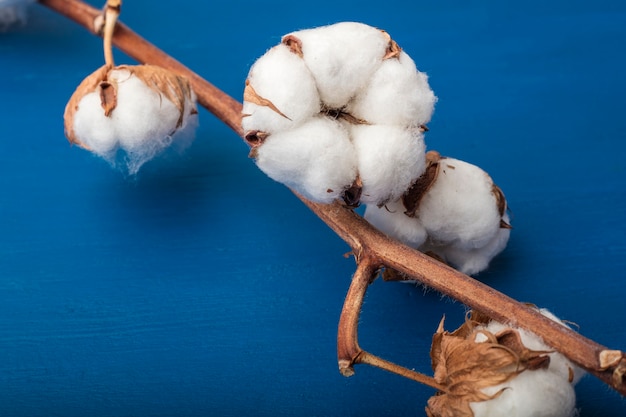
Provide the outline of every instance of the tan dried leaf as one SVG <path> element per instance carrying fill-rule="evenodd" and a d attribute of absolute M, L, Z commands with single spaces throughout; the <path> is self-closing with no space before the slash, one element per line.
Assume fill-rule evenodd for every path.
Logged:
<path fill-rule="evenodd" d="M 73 120 L 79 104 L 80 100 L 87 94 L 95 91 L 101 82 L 106 79 L 109 67 L 105 66 L 102 66 L 88 76 L 79 84 L 66 105 L 64 113 L 64 124 L 65 134 L 68 140 L 71 144 L 75 144 L 82 147 L 87 147 L 77 139 L 73 130 Z"/>
<path fill-rule="evenodd" d="M 427 165 L 425 171 L 413 184 L 402 197 L 404 207 L 406 209 L 405 214 L 409 217 L 415 217 L 421 201 L 424 196 L 432 186 L 438 177 L 439 171 L 439 163 L 442 158 L 438 152 L 434 151 L 429 151 L 426 155 L 426 163 Z"/>
<path fill-rule="evenodd" d="M 297 55 L 302 58 L 303 56 L 302 46 L 302 42 L 299 38 L 294 35 L 287 35 L 283 37 L 281 42 L 289 48 L 291 52 Z"/>
<path fill-rule="evenodd" d="M 388 40 L 388 44 L 385 55 L 383 56 L 383 60 L 389 59 L 392 58 L 399 58 L 400 54 L 402 50 L 400 46 L 396 43 L 386 31 L 382 30 L 381 31 L 385 36 Z"/>
<path fill-rule="evenodd" d="M 434 336 L 431 351 L 431 360 L 434 372 L 434 380 L 446 388 L 429 399 L 426 412 L 429 417 L 474 417 L 469 403 L 490 400 L 500 395 L 504 390 L 497 391 L 494 395 L 487 395 L 482 390 L 486 388 L 502 384 L 515 377 L 521 372 L 544 368 L 549 365 L 549 357 L 546 351 L 534 351 L 523 346 L 518 330 L 506 329 L 496 335 L 484 329 L 477 329 L 478 325 L 485 324 L 485 317 L 481 315 L 470 315 L 466 322 L 452 333 L 445 331 L 442 320 Z M 487 337 L 485 342 L 475 342 L 478 333 Z"/>
<path fill-rule="evenodd" d="M 244 101 L 267 107 L 289 120 L 292 120 L 283 113 L 269 100 L 264 98 L 257 93 L 247 79 L 246 81 L 244 92 Z"/>

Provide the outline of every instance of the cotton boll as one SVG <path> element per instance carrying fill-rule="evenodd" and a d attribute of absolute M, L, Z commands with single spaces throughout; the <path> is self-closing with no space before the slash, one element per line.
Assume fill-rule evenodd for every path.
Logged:
<path fill-rule="evenodd" d="M 583 370 L 575 365 L 563 355 L 557 352 L 548 353 L 550 359 L 547 369 L 526 370 L 503 384 L 496 385 L 482 390 L 486 395 L 494 395 L 503 389 L 501 394 L 492 400 L 471 403 L 470 406 L 476 417 L 500 416 L 505 415 L 509 417 L 571 417 L 576 415 L 574 386 L 584 374 Z M 526 330 L 513 328 L 519 335 L 524 346 L 535 351 L 553 351 L 536 335 Z M 486 340 L 483 330 L 495 335 L 511 330 L 511 326 L 495 321 L 491 321 L 476 328 L 476 341 L 480 343 Z M 566 325 L 547 309 L 538 309 L 543 315 L 560 324 Z"/>
<path fill-rule="evenodd" d="M 294 127 L 320 112 L 320 100 L 315 81 L 302 59 L 297 55 L 291 52 L 285 44 L 279 44 L 268 51 L 254 63 L 250 70 L 248 77 L 249 85 L 258 96 L 272 103 L 274 107 L 258 104 L 244 96 L 242 126 L 244 131 L 261 131 L 269 133 Z"/>
<path fill-rule="evenodd" d="M 506 203 L 503 196 L 487 174 L 479 168 L 471 164 L 451 158 L 442 158 L 436 161 L 430 160 L 425 172 L 404 196 L 396 201 L 386 203 L 384 207 L 376 207 L 372 204 L 368 204 L 364 217 L 373 225 L 390 236 L 425 253 L 433 254 L 465 274 L 473 275 L 487 268 L 491 260 L 506 247 L 510 234 L 509 218 L 506 212 Z M 419 195 L 416 206 L 411 208 L 408 203 L 417 197 L 411 193 L 416 190 Z M 430 151 L 426 158 L 430 159 L 432 154 Z"/>
<path fill-rule="evenodd" d="M 436 97 L 429 85 L 427 75 L 418 71 L 413 60 L 402 50 L 397 57 L 386 59 L 372 76 L 367 85 L 348 105 L 346 110 L 356 117 L 375 124 L 381 123 L 405 126 L 417 126 L 424 125 L 430 121 L 434 108 Z"/>
<path fill-rule="evenodd" d="M 427 239 L 427 232 L 419 220 L 405 215 L 405 208 L 401 201 L 397 200 L 388 203 L 380 207 L 374 204 L 368 204 L 364 214 L 364 218 L 381 232 L 397 239 L 412 247 L 417 248 L 421 246 Z"/>
<path fill-rule="evenodd" d="M 36 0 L 0 0 L 0 31 L 4 31 L 15 24 L 25 24 L 27 17 L 27 7 Z"/>
<path fill-rule="evenodd" d="M 425 148 L 422 131 L 418 128 L 408 128 L 385 125 L 361 125 L 350 125 L 352 139 L 357 155 L 359 175 L 363 186 L 361 197 L 362 203 L 381 205 L 388 201 L 398 199 L 424 171 L 426 162 L 424 154 Z"/>
<path fill-rule="evenodd" d="M 506 214 L 498 200 L 497 190 L 489 176 L 477 166 L 452 158 L 443 158 L 439 163 L 437 178 L 423 198 L 420 203 L 417 215 L 429 234 L 428 244 L 421 250 L 432 251 L 464 273 L 475 274 L 486 268 L 490 260 L 506 246 L 510 233 Z"/>
<path fill-rule="evenodd" d="M 292 188 L 307 198 L 322 203 L 329 203 L 342 197 L 344 191 L 353 185 L 356 179 L 356 159 L 354 150 L 347 131 L 339 122 L 322 117 L 316 117 L 296 128 L 273 134 L 267 137 L 263 145 L 256 148 L 256 162 L 259 168 L 271 178 Z"/>
<path fill-rule="evenodd" d="M 576 415 L 575 402 L 576 402 L 574 389 L 568 381 L 560 376 L 547 370 L 525 371 L 504 384 L 496 385 L 482 391 L 489 395 L 493 395 L 500 391 L 504 390 L 499 396 L 491 400 L 471 403 L 470 407 L 474 413 L 474 417 L 572 417 Z"/>
<path fill-rule="evenodd" d="M 122 66 L 113 68 L 102 67 L 85 79 L 78 88 L 66 106 L 65 121 L 66 133 L 70 141 L 97 154 L 114 165 L 119 165 L 121 160 L 129 174 L 136 174 L 143 164 L 168 148 L 174 148 L 180 152 L 191 144 L 197 123 L 196 97 L 186 80 L 158 67 L 148 66 Z"/>
<path fill-rule="evenodd" d="M 346 105 L 359 89 L 366 85 L 369 78 L 381 64 L 390 40 L 383 32 L 373 27 L 361 23 L 351 22 L 342 22 L 337 24 L 294 32 L 282 39 L 298 39 L 301 43 L 302 58 L 313 75 L 316 81 L 322 101 L 330 108 L 339 109 Z"/>

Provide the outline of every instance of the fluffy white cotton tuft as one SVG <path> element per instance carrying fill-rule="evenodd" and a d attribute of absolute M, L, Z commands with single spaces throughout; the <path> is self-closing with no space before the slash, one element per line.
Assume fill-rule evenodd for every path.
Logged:
<path fill-rule="evenodd" d="M 257 164 L 271 177 L 301 192 L 319 202 L 331 202 L 333 197 L 341 197 L 338 188 L 350 187 L 349 205 L 357 205 L 361 202 L 380 205 L 400 197 L 423 172 L 425 165 L 424 124 L 430 119 L 436 99 L 428 84 L 426 75 L 418 72 L 412 59 L 402 51 L 386 32 L 361 23 L 343 22 L 337 24 L 293 32 L 283 37 L 280 45 L 273 47 L 254 63 L 245 82 L 242 127 L 247 141 L 253 149 L 252 156 L 265 159 Z M 328 144 L 317 148 L 318 155 L 310 154 L 312 146 L 299 138 L 323 135 L 329 129 L 307 133 L 305 126 L 320 127 L 320 122 L 308 124 L 309 120 L 320 118 L 345 126 L 336 141 L 343 142 L 346 136 L 353 145 L 350 156 L 325 161 L 333 139 L 319 136 L 317 142 Z M 315 189 L 333 190 L 326 194 L 311 190 L 312 184 L 298 184 L 300 180 L 314 177 L 330 181 L 326 187 L 316 183 Z M 297 165 L 283 154 L 295 154 L 298 146 L 304 147 Z M 347 183 L 343 176 L 333 180 L 336 171 L 349 172 L 351 181 Z M 289 150 L 284 152 L 276 146 L 277 142 L 288 143 Z M 332 165 L 342 160 L 351 165 L 341 168 Z"/>
<path fill-rule="evenodd" d="M 493 395 L 502 390 L 500 395 L 491 400 L 471 403 L 470 405 L 475 417 L 505 416 L 510 417 L 572 417 L 577 415 L 574 386 L 585 372 L 575 365 L 564 356 L 557 352 L 549 353 L 550 359 L 549 367 L 545 369 L 527 370 L 505 383 L 483 389 L 484 394 Z M 537 335 L 521 329 L 515 329 L 520 335 L 523 344 L 529 349 L 541 351 L 552 351 Z M 496 335 L 510 327 L 496 321 L 492 321 L 485 326 L 481 326 L 477 330 L 484 329 Z M 540 309 L 542 314 L 563 325 L 563 323 L 551 313 L 544 309 Z M 484 334 L 478 333 L 476 341 L 480 342 L 485 339 Z"/>
<path fill-rule="evenodd" d="M 316 117 L 297 128 L 273 134 L 268 137 L 262 146 L 257 148 L 256 162 L 259 168 L 271 178 L 292 188 L 307 198 L 318 202 L 329 203 L 342 197 L 345 190 L 351 187 L 356 178 L 357 165 L 354 149 L 347 131 L 342 124 L 324 117 Z"/>
<path fill-rule="evenodd" d="M 382 207 L 368 205 L 364 216 L 371 224 L 395 238 L 424 252 L 434 254 L 462 272 L 471 275 L 475 274 L 487 268 L 491 259 L 504 249 L 508 241 L 510 233 L 506 204 L 498 199 L 498 191 L 490 177 L 480 167 L 452 158 L 443 158 L 438 162 L 436 179 L 423 195 L 413 217 L 403 214 L 406 209 L 401 201 Z M 425 229 L 427 238 L 421 242 L 411 236 L 422 236 Z"/>
<path fill-rule="evenodd" d="M 386 59 L 372 76 L 367 85 L 348 105 L 346 110 L 358 118 L 366 120 L 371 123 L 380 123 L 407 126 L 417 126 L 424 125 L 429 122 L 433 114 L 436 98 L 428 83 L 427 75 L 418 71 L 413 60 L 402 50 L 398 57 L 393 59 Z"/>
<path fill-rule="evenodd" d="M 343 22 L 314 29 L 307 29 L 291 33 L 286 37 L 295 37 L 300 40 L 303 59 L 313 75 L 316 81 L 322 101 L 330 108 L 341 108 L 362 88 L 368 83 L 368 79 L 382 63 L 382 59 L 389 44 L 389 37 L 376 28 L 358 22 Z"/>
<path fill-rule="evenodd" d="M 351 131 L 352 139 L 357 153 L 358 169 L 362 185 L 361 203 L 380 205 L 390 201 L 398 199 L 425 170 L 425 147 L 422 130 L 418 128 L 409 128 L 386 125 L 351 125 Z"/>
<path fill-rule="evenodd" d="M 159 90 L 159 88 L 169 89 L 168 84 L 148 85 L 146 75 L 135 67 L 121 66 L 106 72 L 106 83 L 95 84 L 85 92 L 80 87 L 75 94 L 82 95 L 78 99 L 71 99 L 66 110 L 66 130 L 71 141 L 93 152 L 116 166 L 122 164 L 130 175 L 136 174 L 144 163 L 171 147 L 178 151 L 186 149 L 192 142 L 197 124 L 196 97 L 191 89 L 181 92 Z M 104 88 L 115 88 L 115 105 L 108 115 L 105 111 L 102 96 Z M 158 69 L 158 74 L 165 70 Z M 73 107 L 73 100 L 78 103 Z"/>
<path fill-rule="evenodd" d="M 242 125 L 244 131 L 256 130 L 270 133 L 295 127 L 319 113 L 321 103 L 316 84 L 310 72 L 302 59 L 290 51 L 286 45 L 280 44 L 271 49 L 254 63 L 248 75 L 248 82 L 258 96 L 271 102 L 276 109 L 254 102 L 248 97 L 244 97 Z"/>
<path fill-rule="evenodd" d="M 420 248 L 425 242 L 428 236 L 426 230 L 420 221 L 405 214 L 406 209 L 400 199 L 386 203 L 382 208 L 374 204 L 367 204 L 364 216 L 370 223 L 383 233 L 400 241 L 414 248 Z"/>
<path fill-rule="evenodd" d="M 27 7 L 36 0 L 0 0 L 0 31 L 4 31 L 14 24 L 25 24 L 27 17 Z"/>

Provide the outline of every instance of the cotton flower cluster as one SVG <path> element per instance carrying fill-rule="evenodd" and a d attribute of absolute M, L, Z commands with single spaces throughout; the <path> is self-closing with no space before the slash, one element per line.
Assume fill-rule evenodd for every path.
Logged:
<path fill-rule="evenodd" d="M 192 142 L 197 124 L 196 97 L 187 80 L 160 67 L 148 65 L 130 66 L 123 65 L 114 67 L 103 66 L 87 77 L 78 87 L 65 108 L 65 132 L 70 142 L 88 150 L 105 159 L 113 165 L 122 167 L 130 174 L 136 174 L 144 163 L 171 147 L 181 151 L 188 147 Z"/>
<path fill-rule="evenodd" d="M 361 23 L 343 22 L 328 26 L 294 32 L 283 37 L 281 43 L 268 50 L 250 69 L 245 88 L 242 124 L 246 139 L 253 148 L 251 153 L 260 169 L 272 178 L 292 188 L 311 200 L 327 204 L 340 198 L 350 205 L 365 203 L 380 205 L 398 198 L 423 173 L 425 166 L 423 133 L 432 113 L 436 99 L 428 84 L 426 75 L 418 71 L 413 61 L 385 32 Z"/>
<path fill-rule="evenodd" d="M 536 334 L 495 321 L 474 312 L 466 322 L 458 329 L 451 333 L 443 331 L 443 321 L 434 337 L 431 352 L 435 379 L 443 386 L 442 392 L 430 398 L 426 410 L 428 417 L 442 417 L 446 416 L 465 417 L 572 417 L 577 415 L 574 386 L 585 373 L 562 354 L 552 351 Z M 540 313 L 564 326 L 560 320 L 547 310 L 541 308 Z"/>
<path fill-rule="evenodd" d="M 506 201 L 503 194 L 486 173 L 474 165 L 452 158 L 442 158 L 432 151 L 427 154 L 423 136 L 437 100 L 428 83 L 427 76 L 418 70 L 414 62 L 385 32 L 361 23 L 343 22 L 337 24 L 293 32 L 283 37 L 281 43 L 268 50 L 250 69 L 244 91 L 242 126 L 258 167 L 269 176 L 314 201 L 324 203 L 342 200 L 349 206 L 368 205 L 364 217 L 385 233 L 446 262 L 468 274 L 475 274 L 485 269 L 493 257 L 503 250 L 508 241 L 510 230 Z"/>
<path fill-rule="evenodd" d="M 503 193 L 493 182 L 489 175 L 476 166 L 457 159 L 441 157 L 438 153 L 432 151 L 427 154 L 428 166 L 426 172 L 402 198 L 388 203 L 382 207 L 368 205 L 364 215 L 367 220 L 381 231 L 407 244 L 446 262 L 462 272 L 470 275 L 478 273 L 486 268 L 493 257 L 504 249 L 509 239 L 510 229 L 506 203 Z"/>
<path fill-rule="evenodd" d="M 15 24 L 21 24 L 25 23 L 27 15 L 27 6 L 36 0 L 0 0 L 0 31 L 6 30 L 11 26 Z"/>

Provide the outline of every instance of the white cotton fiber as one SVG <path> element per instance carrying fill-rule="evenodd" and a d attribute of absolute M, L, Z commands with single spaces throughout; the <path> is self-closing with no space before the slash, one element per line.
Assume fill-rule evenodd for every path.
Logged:
<path fill-rule="evenodd" d="M 525 371 L 506 383 L 494 386 L 482 391 L 491 396 L 504 388 L 499 397 L 487 401 L 470 403 L 470 407 L 476 417 L 572 417 L 576 415 L 575 403 L 576 401 L 574 388 L 569 382 L 558 375 L 547 370 L 537 370 L 533 371 Z"/>
<path fill-rule="evenodd" d="M 407 126 L 417 126 L 424 125 L 430 121 L 437 98 L 428 83 L 428 78 L 426 74 L 418 71 L 413 60 L 402 50 L 397 58 L 385 60 L 369 80 L 367 86 L 348 104 L 347 111 L 356 117 L 376 124 L 380 123 Z"/>
<path fill-rule="evenodd" d="M 359 175 L 363 186 L 361 197 L 362 203 L 380 205 L 392 200 L 398 199 L 425 170 L 425 146 L 421 129 L 400 127 L 389 125 L 351 125 L 350 130 L 357 155 Z"/>
<path fill-rule="evenodd" d="M 367 83 L 369 78 L 380 65 L 389 43 L 389 37 L 376 28 L 358 22 L 343 22 L 314 29 L 307 29 L 291 33 L 286 36 L 294 36 L 301 40 L 302 46 L 303 59 L 316 80 L 322 101 L 330 108 L 341 108 Z"/>
<path fill-rule="evenodd" d="M 364 216 L 366 220 L 383 233 L 400 241 L 414 248 L 418 248 L 422 246 L 428 237 L 425 229 L 419 220 L 405 215 L 406 210 L 401 200 L 396 200 L 388 203 L 381 207 L 374 204 L 367 204 Z"/>
<path fill-rule="evenodd" d="M 343 22 L 327 26 L 293 32 L 283 37 L 280 45 L 270 49 L 253 64 L 246 82 L 242 115 L 242 129 L 260 168 L 273 178 L 304 194 L 315 201 L 327 203 L 344 196 L 343 191 L 350 186 L 350 198 L 343 200 L 352 207 L 362 202 L 380 205 L 400 197 L 422 173 L 425 167 L 423 124 L 429 120 L 436 100 L 424 74 L 419 73 L 412 59 L 400 49 L 387 33 L 362 23 Z M 333 123 L 333 128 L 321 128 L 322 124 L 319 118 Z M 316 137 L 316 148 L 302 139 Z M 338 157 L 334 147 L 352 154 Z M 279 149 L 278 143 L 285 144 L 287 150 Z M 341 163 L 349 164 L 345 167 L 335 166 Z M 344 126 L 338 135 L 339 124 Z M 324 187 L 321 180 L 329 182 Z"/>
<path fill-rule="evenodd" d="M 486 172 L 474 165 L 452 158 L 444 158 L 440 161 L 437 179 L 422 199 L 417 214 L 428 233 L 429 238 L 426 246 L 421 250 L 434 252 L 459 270 L 470 275 L 475 274 L 486 268 L 490 260 L 505 248 L 511 230 L 502 227 L 502 220 L 508 223 L 507 213 L 500 214 L 493 182 Z"/>
<path fill-rule="evenodd" d="M 315 81 L 302 59 L 290 51 L 286 45 L 280 44 L 271 49 L 254 63 L 250 70 L 248 77 L 248 82 L 259 96 L 271 102 L 280 113 L 270 107 L 244 100 L 242 124 L 244 131 L 256 130 L 270 133 L 298 126 L 304 121 L 319 113 L 321 104 Z"/>
<path fill-rule="evenodd" d="M 354 150 L 347 131 L 339 122 L 323 117 L 315 117 L 299 127 L 288 131 L 276 133 L 268 137 L 262 146 L 257 148 L 256 162 L 259 168 L 271 178 L 292 188 L 307 198 L 322 203 L 329 203 L 342 197 L 344 191 L 352 185 L 356 178 L 356 159 Z"/>
<path fill-rule="evenodd" d="M 26 22 L 27 14 L 27 8 L 29 4 L 34 3 L 35 0 L 0 0 L 0 31 L 4 31 L 14 24 L 23 24 Z"/>
<path fill-rule="evenodd" d="M 491 260 L 504 249 L 509 239 L 510 229 L 503 226 L 503 221 L 507 226 L 509 219 L 505 209 L 501 214 L 492 180 L 483 170 L 476 166 L 453 158 L 442 158 L 439 162 L 437 179 L 424 194 L 413 218 L 403 214 L 406 210 L 400 200 L 382 207 L 368 204 L 364 217 L 377 228 L 393 237 L 426 253 L 430 252 L 465 274 L 473 275 L 487 268 Z M 421 236 L 424 230 L 428 238 L 421 241 L 412 236 Z"/>
<path fill-rule="evenodd" d="M 147 85 L 145 80 L 136 75 L 131 66 L 111 70 L 106 74 L 107 82 L 116 86 L 116 106 L 107 116 L 103 108 L 101 97 L 102 86 L 96 86 L 86 93 L 77 90 L 78 94 L 84 94 L 77 103 L 75 111 L 70 118 L 66 116 L 66 120 L 72 141 L 100 156 L 114 165 L 123 165 L 129 174 L 136 174 L 143 164 L 171 146 L 180 152 L 191 144 L 197 124 L 197 113 L 195 103 L 195 94 L 191 91 L 184 98 L 182 110 L 165 95 L 157 89 Z"/>
<path fill-rule="evenodd" d="M 500 395 L 491 400 L 471 403 L 470 406 L 474 413 L 475 417 L 572 417 L 577 415 L 574 386 L 585 372 L 575 365 L 563 355 L 557 352 L 548 353 L 550 360 L 548 368 L 535 370 L 527 370 L 504 383 L 481 390 L 488 395 L 493 395 L 502 390 Z M 553 351 L 536 335 L 526 330 L 514 328 L 520 335 L 522 343 L 529 349 L 539 351 Z M 479 326 L 476 330 L 484 329 L 494 334 L 510 329 L 508 325 L 495 321 L 491 321 L 485 326 Z M 546 309 L 540 309 L 540 313 L 563 325 L 565 324 Z M 477 333 L 476 341 L 481 342 L 485 340 L 485 335 Z"/>

